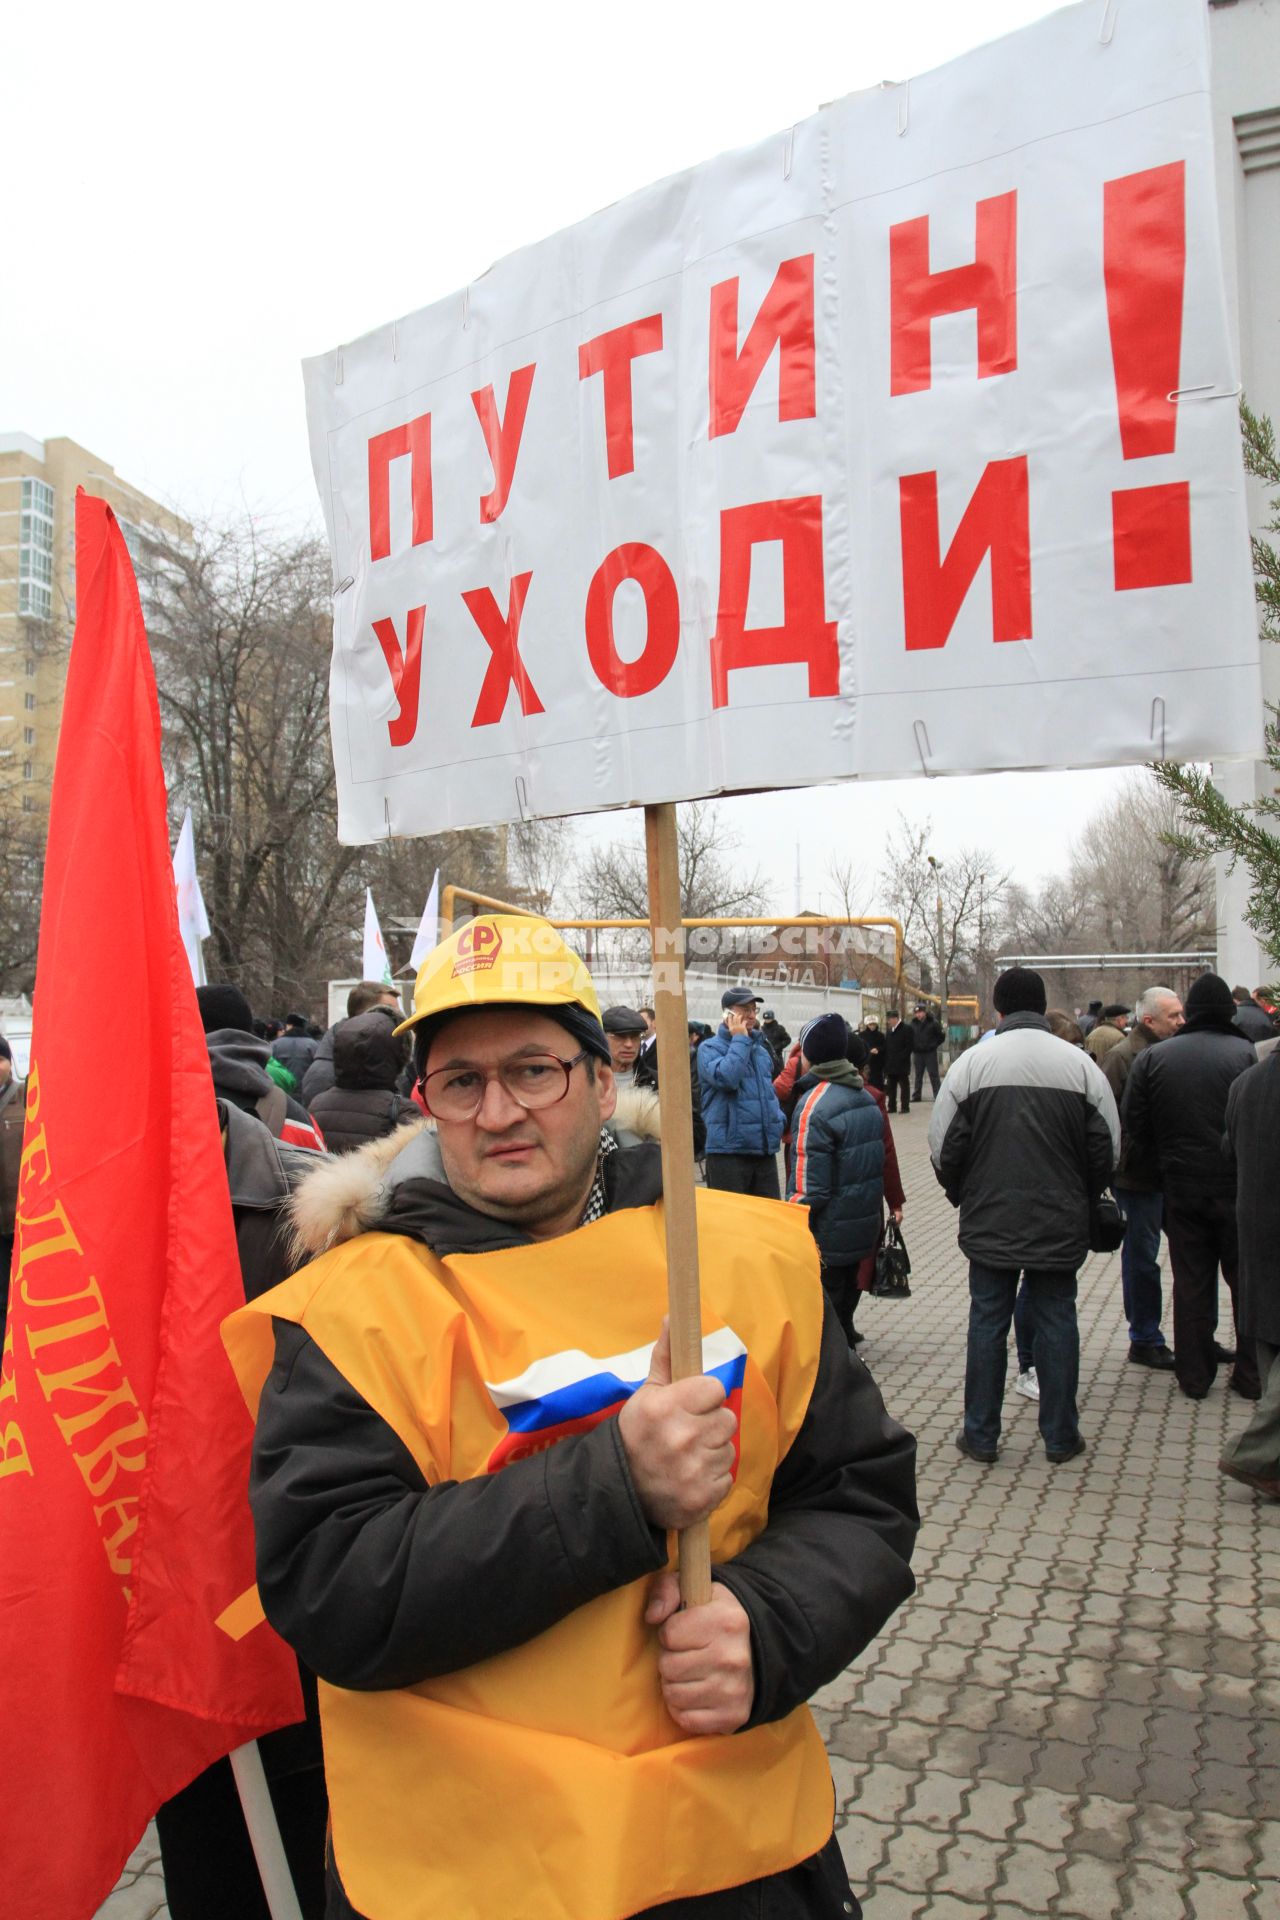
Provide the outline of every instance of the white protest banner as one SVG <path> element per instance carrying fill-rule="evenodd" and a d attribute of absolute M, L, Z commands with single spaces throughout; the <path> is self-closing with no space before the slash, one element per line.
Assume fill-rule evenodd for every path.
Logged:
<path fill-rule="evenodd" d="M 332 706 L 341 836 L 345 841 L 851 777 L 1101 764 L 1259 750 L 1261 699 L 1235 394 L 1216 227 L 1206 13 L 1201 0 L 1088 0 L 917 80 L 841 99 L 788 132 L 659 184 L 500 263 L 468 289 L 305 365 L 312 452 L 332 544 L 336 586 Z"/>

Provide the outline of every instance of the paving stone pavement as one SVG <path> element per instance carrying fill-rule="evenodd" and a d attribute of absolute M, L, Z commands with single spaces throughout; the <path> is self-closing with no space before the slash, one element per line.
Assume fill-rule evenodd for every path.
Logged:
<path fill-rule="evenodd" d="M 1199 1404 L 1184 1400 L 1171 1378 L 1127 1365 L 1117 1257 L 1092 1256 L 1080 1276 L 1081 1422 L 1089 1452 L 1057 1469 L 1045 1463 L 1033 1404 L 1013 1395 L 1011 1366 L 1001 1458 L 993 1468 L 963 1460 L 952 1444 L 960 1421 L 968 1296 L 953 1215 L 927 1167 L 928 1103 L 894 1124 L 907 1198 L 904 1226 L 914 1265 L 910 1302 L 862 1302 L 865 1354 L 890 1408 L 918 1437 L 922 1528 L 916 1560 L 918 1591 L 880 1639 L 814 1701 L 832 1757 L 842 1847 L 869 1920 L 1021 1920 L 1028 1914 L 1086 1920 L 1280 1920 L 1280 1506 L 1267 1506 L 1215 1470 L 1226 1434 L 1243 1426 L 1248 1411 L 1221 1383 Z M 99 1920 L 163 1920 L 167 1913 L 153 1830 L 149 1830 Z"/>
<path fill-rule="evenodd" d="M 967 1314 L 966 1266 L 955 1244 L 956 1217 L 927 1167 L 928 1103 L 894 1122 L 907 1199 L 904 1228 L 914 1265 L 911 1301 L 861 1303 L 864 1352 L 892 1413 L 917 1434 L 922 1528 L 916 1560 L 918 1592 L 866 1655 L 814 1701 L 833 1758 L 844 1852 L 869 1920 L 1012 1920 L 1027 1913 L 1101 1920 L 1131 1914 L 1154 1920 L 1278 1920 L 1280 1907 L 1280 1511 L 1216 1472 L 1225 1437 L 1245 1424 L 1247 1407 L 1220 1382 L 1202 1403 L 1185 1400 L 1170 1377 L 1128 1365 L 1117 1256 L 1092 1256 L 1080 1274 L 1081 1424 L 1089 1452 L 1056 1469 L 1045 1462 L 1033 1404 L 1013 1394 L 1012 1352 L 999 1463 L 985 1468 L 958 1455 Z"/>

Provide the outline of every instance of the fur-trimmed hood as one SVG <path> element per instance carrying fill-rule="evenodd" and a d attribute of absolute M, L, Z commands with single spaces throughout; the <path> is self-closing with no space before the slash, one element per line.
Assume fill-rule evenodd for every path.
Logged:
<path fill-rule="evenodd" d="M 433 1121 L 423 1118 L 406 1123 L 388 1135 L 343 1156 L 325 1158 L 294 1190 L 289 1207 L 292 1258 L 299 1265 L 363 1233 L 383 1229 L 399 1189 L 412 1180 L 449 1192 Z M 656 1093 L 640 1089 L 620 1090 L 615 1114 L 608 1124 L 624 1148 L 660 1138 L 659 1102 Z"/>

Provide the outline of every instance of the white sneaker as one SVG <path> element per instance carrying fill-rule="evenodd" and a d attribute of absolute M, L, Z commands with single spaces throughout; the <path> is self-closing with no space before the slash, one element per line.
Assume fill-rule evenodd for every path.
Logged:
<path fill-rule="evenodd" d="M 1033 1367 L 1019 1374 L 1016 1382 L 1015 1391 L 1029 1400 L 1038 1401 L 1040 1397 L 1040 1390 L 1036 1371 Z"/>

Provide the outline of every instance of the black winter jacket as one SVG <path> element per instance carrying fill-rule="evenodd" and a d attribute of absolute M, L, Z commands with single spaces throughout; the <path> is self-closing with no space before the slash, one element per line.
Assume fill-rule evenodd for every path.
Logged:
<path fill-rule="evenodd" d="M 1275 1148 L 1280 1136 L 1280 1054 L 1274 1051 L 1263 1061 L 1238 1076 L 1228 1090 L 1224 1147 L 1234 1155 L 1239 1256 L 1238 1324 L 1241 1333 L 1280 1349 L 1280 1180 L 1276 1179 Z"/>
<path fill-rule="evenodd" d="M 1044 1016 L 1028 1012 L 1008 1015 L 990 1040 L 963 1053 L 945 1077 L 930 1120 L 929 1145 L 935 1172 L 953 1205 L 960 1208 L 959 1244 L 968 1259 L 998 1269 L 1077 1269 L 1088 1250 L 1090 1201 L 1106 1186 L 1119 1150 L 1120 1132 L 1114 1098 L 1099 1068 L 1082 1049 L 1054 1037 Z"/>
<path fill-rule="evenodd" d="M 907 1023 L 912 1036 L 913 1049 L 916 1053 L 936 1051 L 942 1044 L 945 1038 L 944 1030 L 940 1023 L 934 1016 L 926 1014 L 923 1020 Z"/>
<path fill-rule="evenodd" d="M 337 1024 L 333 1047 L 335 1085 L 315 1098 L 312 1111 L 332 1154 L 348 1153 L 396 1129 L 402 1122 L 419 1117 L 421 1109 L 395 1091 L 406 1062 L 406 1040 L 394 1034 L 395 1016 L 376 1008 Z"/>
<path fill-rule="evenodd" d="M 1253 1046 L 1224 1018 L 1211 1014 L 1193 1016 L 1177 1034 L 1138 1055 L 1130 1072 L 1123 1099 L 1123 1128 L 1140 1163 L 1154 1167 L 1169 1203 L 1194 1205 L 1203 1198 L 1235 1196 L 1235 1169 L 1221 1153 L 1227 1100 L 1233 1081 L 1257 1061 Z"/>
<path fill-rule="evenodd" d="M 885 1069 L 887 1075 L 899 1077 L 910 1072 L 914 1047 L 914 1038 L 911 1026 L 906 1021 L 900 1021 L 898 1025 L 888 1030 L 885 1035 Z"/>
<path fill-rule="evenodd" d="M 333 1053 L 334 1039 L 338 1025 L 343 1023 L 338 1022 L 328 1028 L 316 1044 L 316 1051 L 311 1063 L 306 1069 L 299 1089 L 301 1099 L 309 1106 L 323 1092 L 330 1090 L 335 1084 Z"/>
<path fill-rule="evenodd" d="M 260 1405 L 251 1479 L 260 1590 L 270 1620 L 301 1656 L 334 1685 L 364 1690 L 403 1686 L 467 1666 L 535 1637 L 588 1599 L 657 1572 L 666 1563 L 667 1537 L 643 1518 L 615 1419 L 492 1475 L 429 1487 L 401 1441 L 298 1326 L 278 1322 L 275 1365 Z M 780 1719 L 856 1657 L 914 1588 L 908 1565 L 917 1525 L 913 1439 L 888 1416 L 869 1372 L 849 1349 L 828 1307 L 814 1389 L 800 1432 L 773 1479 L 767 1527 L 743 1552 L 714 1570 L 750 1615 L 755 1680 L 752 1725 Z M 378 1228 L 420 1240 L 442 1255 L 511 1247 L 527 1237 L 465 1205 L 445 1184 L 433 1136 L 425 1129 L 398 1158 L 423 1168 L 396 1182 L 394 1169 L 377 1166 Z M 608 1209 L 652 1205 L 661 1195 L 660 1151 L 651 1143 L 606 1155 L 601 1164 Z"/>
<path fill-rule="evenodd" d="M 306 1034 L 293 1034 L 285 1033 L 271 1044 L 271 1055 L 292 1073 L 300 1091 L 307 1071 L 314 1060 L 318 1049 L 318 1042 Z"/>
<path fill-rule="evenodd" d="M 1260 1041 L 1276 1037 L 1277 1029 L 1269 1016 L 1253 1000 L 1238 1005 L 1232 1024 L 1238 1032 L 1255 1045 Z"/>

